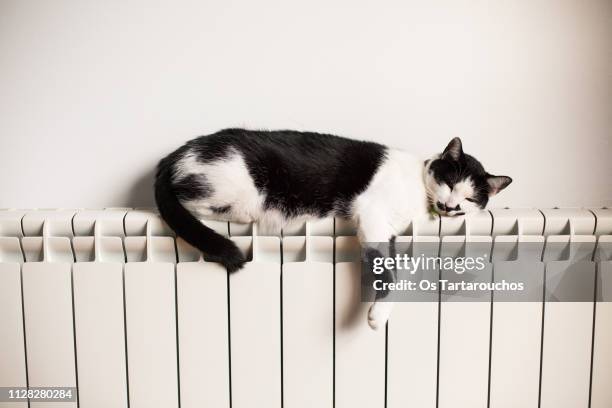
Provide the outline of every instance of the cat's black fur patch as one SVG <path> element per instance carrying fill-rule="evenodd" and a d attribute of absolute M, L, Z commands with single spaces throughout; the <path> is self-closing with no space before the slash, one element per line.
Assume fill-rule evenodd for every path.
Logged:
<path fill-rule="evenodd" d="M 274 131 L 262 131 L 239 129 L 226 129 L 214 134 L 197 138 L 187 143 L 187 148 L 194 152 L 198 161 L 205 163 L 225 157 L 234 149 L 241 152 L 257 189 L 266 194 L 265 207 L 279 210 L 288 217 L 304 214 L 311 214 L 317 216 L 326 216 L 333 212 L 339 215 L 348 215 L 349 205 L 354 197 L 364 191 L 386 156 L 386 147 L 377 143 L 354 140 L 332 135 L 309 132 L 301 132 L 288 130 Z"/>
<path fill-rule="evenodd" d="M 189 200 L 207 197 L 212 191 L 211 187 L 207 181 L 204 175 L 198 174 L 190 174 L 179 180 L 173 182 L 174 191 L 178 198 L 182 200 Z"/>

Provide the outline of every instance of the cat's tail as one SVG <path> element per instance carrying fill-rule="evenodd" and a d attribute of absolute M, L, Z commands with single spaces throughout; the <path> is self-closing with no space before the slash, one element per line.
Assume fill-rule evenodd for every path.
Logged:
<path fill-rule="evenodd" d="M 155 180 L 155 199 L 161 216 L 172 230 L 187 242 L 201 251 L 206 261 L 222 263 L 230 273 L 241 269 L 245 262 L 245 257 L 233 241 L 219 234 L 199 221 L 196 217 L 181 204 L 173 188 L 170 169 L 165 166 L 160 166 Z"/>

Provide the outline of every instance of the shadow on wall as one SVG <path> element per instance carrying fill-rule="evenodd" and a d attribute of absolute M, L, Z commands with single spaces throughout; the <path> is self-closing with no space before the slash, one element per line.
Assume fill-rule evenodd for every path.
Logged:
<path fill-rule="evenodd" d="M 128 207 L 155 207 L 154 193 L 153 189 L 155 174 L 155 166 L 151 166 L 151 169 L 142 174 L 137 178 L 121 199 L 121 202 Z"/>

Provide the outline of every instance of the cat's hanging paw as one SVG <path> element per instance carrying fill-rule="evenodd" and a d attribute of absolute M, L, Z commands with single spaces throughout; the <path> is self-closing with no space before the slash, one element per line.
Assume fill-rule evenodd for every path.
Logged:
<path fill-rule="evenodd" d="M 206 255 L 205 253 L 204 259 L 209 262 L 217 262 L 223 265 L 230 274 L 239 270 L 243 267 L 247 260 L 242 252 L 235 244 L 234 242 L 227 240 L 222 248 L 217 249 L 217 254 L 214 256 Z"/>
<path fill-rule="evenodd" d="M 392 308 L 392 302 L 374 302 L 370 307 L 368 314 L 368 324 L 372 329 L 377 330 L 384 327 L 389 319 Z"/>
<path fill-rule="evenodd" d="M 232 273 L 242 269 L 246 261 L 246 260 L 242 254 L 240 252 L 239 256 L 235 256 L 237 257 L 223 259 L 221 263 L 222 263 L 229 273 Z"/>
<path fill-rule="evenodd" d="M 246 258 L 236 245 L 227 248 L 222 257 L 221 263 L 223 264 L 229 273 L 235 272 L 239 270 L 243 267 L 246 262 Z"/>

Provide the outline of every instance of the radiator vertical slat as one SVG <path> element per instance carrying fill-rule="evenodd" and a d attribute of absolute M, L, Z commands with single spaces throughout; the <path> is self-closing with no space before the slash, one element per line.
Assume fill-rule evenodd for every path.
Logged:
<path fill-rule="evenodd" d="M 543 289 L 544 279 L 544 264 L 540 261 L 544 240 L 542 236 L 502 236 L 496 236 L 493 258 L 493 273 L 495 282 L 523 283 L 526 290 L 513 292 L 502 290 L 493 294 L 490 384 L 490 408 L 515 407 L 537 407 L 539 394 Z M 526 247 L 526 251 L 518 252 L 521 246 Z M 517 258 L 511 260 L 514 250 Z M 502 253 L 506 248 L 508 253 Z"/>
<path fill-rule="evenodd" d="M 598 302 L 596 311 L 592 382 L 591 408 L 607 408 L 612 406 L 612 370 L 612 351 L 610 347 L 612 343 L 612 261 L 607 261 L 600 264 L 599 273 L 601 277 L 600 282 L 605 285 L 601 293 L 603 295 Z"/>
<path fill-rule="evenodd" d="M 467 292 L 458 291 L 452 301 L 442 299 L 440 306 L 439 392 L 437 405 L 441 408 L 483 408 L 487 406 L 488 383 L 489 373 L 490 317 L 491 306 L 489 297 L 483 294 L 481 299 L 470 299 L 473 295 Z M 465 237 L 443 237 L 441 248 L 441 256 L 482 256 L 490 250 L 490 237 L 469 237 L 472 241 L 464 242 Z M 491 269 L 489 263 L 486 269 L 478 272 L 473 279 L 483 282 L 491 282 Z M 457 275 L 454 271 L 441 272 L 442 279 L 457 280 L 467 279 L 466 275 Z M 458 249 L 466 244 L 465 255 Z M 468 250 L 468 246 L 473 246 L 472 251 Z M 475 241 L 482 239 L 483 243 Z"/>
<path fill-rule="evenodd" d="M 475 303 L 442 303 L 441 312 L 439 387 L 439 408 L 475 408 L 487 406 L 488 358 L 489 334 L 489 311 L 490 305 Z"/>
<path fill-rule="evenodd" d="M 538 405 L 541 334 L 542 304 L 535 302 L 518 302 L 514 303 L 494 303 L 492 330 L 492 350 L 490 404 L 491 408 L 512 407 L 537 407 Z"/>
<path fill-rule="evenodd" d="M 175 291 L 175 265 L 168 259 L 160 260 L 150 259 L 145 262 L 127 262 L 125 266 L 125 295 L 129 396 L 130 408 L 167 408 L 178 407 L 178 390 Z M 128 237 L 125 241 L 127 256 L 130 261 L 132 246 L 145 247 L 145 237 Z M 173 238 L 168 237 L 152 237 L 149 244 L 154 245 L 155 241 L 169 250 L 170 245 L 174 248 Z"/>
<path fill-rule="evenodd" d="M 537 407 L 538 402 L 542 314 L 542 302 L 533 302 L 513 301 L 508 303 L 500 302 L 495 302 L 493 306 L 491 371 L 491 388 L 490 395 L 491 407 Z M 496 265 L 495 273 L 503 272 L 508 275 L 512 274 L 513 265 L 509 264 L 503 265 Z M 536 266 L 532 269 L 535 276 L 543 276 L 543 268 Z"/>
<path fill-rule="evenodd" d="M 78 355 L 77 366 L 78 367 L 80 408 L 120 408 L 127 407 L 127 390 L 123 294 L 123 265 L 119 263 L 88 262 L 86 263 L 76 263 L 73 268 L 76 345 Z"/>
<path fill-rule="evenodd" d="M 414 295 L 412 300 L 406 299 L 395 304 L 388 326 L 387 355 L 387 407 L 391 408 L 412 407 L 432 408 L 436 406 L 437 371 L 439 295 L 435 293 L 429 293 L 419 292 Z M 438 256 L 439 237 L 415 237 L 412 253 L 408 256 L 418 257 L 422 256 Z M 437 278 L 438 274 L 437 270 L 422 271 L 424 279 Z M 400 236 L 396 238 L 396 243 L 411 242 L 412 238 Z M 397 279 L 402 279 L 401 270 Z"/>
<path fill-rule="evenodd" d="M 595 319 L 592 362 L 591 408 L 609 408 L 612 404 L 612 351 L 612 235 L 606 235 L 599 238 L 597 255 L 598 267 Z"/>
<path fill-rule="evenodd" d="M 181 408 L 210 407 L 226 408 L 230 406 L 229 371 L 229 355 L 227 270 L 220 265 L 199 260 L 199 252 L 191 251 L 197 255 L 195 259 L 182 256 L 188 244 L 178 240 L 179 260 L 177 267 L 177 298 L 180 381 Z"/>
<path fill-rule="evenodd" d="M 359 245 L 356 237 L 336 237 L 335 290 L 335 408 L 367 407 L 376 408 L 383 408 L 385 403 L 385 329 L 374 331 L 368 326 L 367 317 L 369 302 L 361 302 L 361 268 L 359 260 Z"/>
<path fill-rule="evenodd" d="M 49 253 L 57 251 L 59 262 L 55 263 L 48 259 L 43 262 L 26 262 L 22 268 L 25 326 L 29 387 L 77 387 L 75 362 L 71 270 L 72 266 L 70 262 L 72 255 L 68 238 L 51 237 L 47 239 L 50 244 Z M 31 244 L 42 247 L 42 238 L 24 238 L 24 248 Z M 54 402 L 53 406 L 61 408 L 76 407 L 78 402 Z M 30 408 L 45 408 L 49 404 L 45 402 L 31 402 Z"/>
<path fill-rule="evenodd" d="M 436 407 L 437 361 L 437 354 L 438 334 L 437 330 L 438 310 L 438 303 L 419 302 L 417 303 L 399 303 L 394 306 L 392 317 L 389 322 L 388 341 L 388 408 L 413 406 L 424 407 Z"/>
<path fill-rule="evenodd" d="M 27 387 L 25 346 L 24 341 L 23 318 L 21 287 L 21 265 L 23 261 L 18 238 L 10 237 L 0 237 L 0 360 L 1 364 L 0 373 L 0 387 Z M 27 402 L 19 402 L 11 403 L 0 403 L 0 407 L 7 408 L 27 408 Z"/>
<path fill-rule="evenodd" d="M 552 302 L 546 304 L 545 313 L 543 355 L 541 399 L 541 408 L 565 408 L 586 407 L 588 403 L 589 391 L 589 381 L 591 346 L 592 320 L 593 305 L 588 303 L 578 303 Z"/>
<path fill-rule="evenodd" d="M 589 398 L 594 305 L 595 263 L 590 261 L 594 246 L 594 236 L 548 236 L 544 257 L 546 264 L 546 285 L 542 355 L 542 365 L 540 399 L 542 408 L 566 408 L 587 407 Z M 576 244 L 579 249 L 569 251 L 569 260 L 557 260 L 568 257 L 568 248 Z"/>
<path fill-rule="evenodd" d="M 284 406 L 288 408 L 332 407 L 333 403 L 333 247 L 333 239 L 329 237 L 285 237 L 283 241 L 283 352 Z"/>
<path fill-rule="evenodd" d="M 253 243 L 253 261 L 247 263 L 241 271 L 230 275 L 230 319 L 231 355 L 232 407 L 237 408 L 263 407 L 276 408 L 281 407 L 281 300 L 280 291 L 281 285 L 280 242 L 278 237 L 257 237 L 253 238 L 249 237 L 239 237 L 233 238 L 240 247 L 247 249 Z"/>

